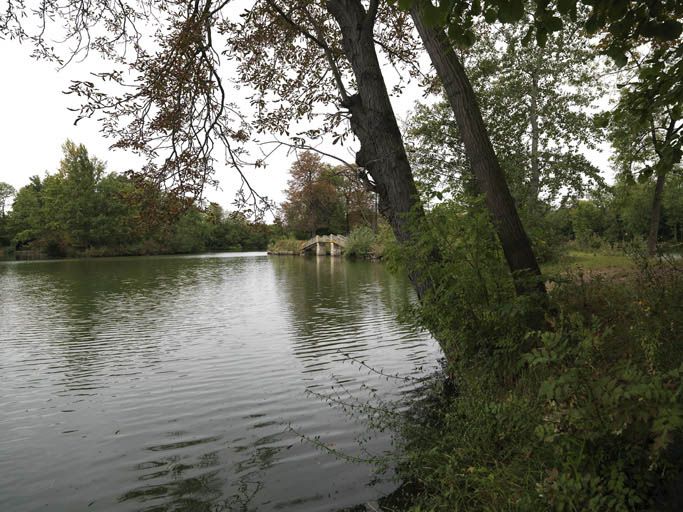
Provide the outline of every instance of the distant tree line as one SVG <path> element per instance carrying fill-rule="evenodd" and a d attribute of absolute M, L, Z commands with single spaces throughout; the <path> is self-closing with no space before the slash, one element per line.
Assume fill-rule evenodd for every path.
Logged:
<path fill-rule="evenodd" d="M 232 250 L 264 250 L 279 227 L 251 221 L 241 212 L 225 212 L 219 204 L 211 203 L 206 206 L 191 204 L 181 197 L 165 192 L 152 182 L 116 173 L 106 173 L 104 163 L 88 154 L 86 147 L 68 141 L 63 146 L 64 156 L 56 173 L 31 177 L 28 184 L 17 191 L 7 184 L 0 183 L 0 246 L 18 250 L 34 250 L 52 256 L 81 255 L 131 255 Z"/>
<path fill-rule="evenodd" d="M 618 246 L 638 240 L 647 240 L 650 232 L 650 215 L 655 192 L 654 180 L 646 179 L 640 182 L 630 180 L 621 176 L 613 186 L 594 192 L 589 199 L 577 201 L 570 207 L 560 208 L 551 212 L 549 218 L 556 229 L 572 238 L 583 247 L 597 249 L 605 245 Z M 672 176 L 662 199 L 661 210 L 659 217 L 658 236 L 660 244 L 680 244 L 683 240 L 683 179 L 679 176 Z"/>

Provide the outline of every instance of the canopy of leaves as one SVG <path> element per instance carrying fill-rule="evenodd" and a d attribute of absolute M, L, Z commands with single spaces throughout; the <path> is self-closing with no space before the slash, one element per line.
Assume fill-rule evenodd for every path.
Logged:
<path fill-rule="evenodd" d="M 646 181 L 651 175 L 665 173 L 680 167 L 683 144 L 683 53 L 683 46 L 677 47 L 662 45 L 651 49 L 642 57 L 636 54 L 636 65 L 634 69 L 623 73 L 618 102 L 611 116 L 606 116 L 603 120 L 608 127 L 610 139 L 615 149 L 615 162 L 619 170 L 631 177 L 637 176 Z"/>
<path fill-rule="evenodd" d="M 481 16 L 489 23 L 521 23 L 526 30 L 525 43 L 534 38 L 541 47 L 545 45 L 550 34 L 565 29 L 568 22 L 579 22 L 589 34 L 595 34 L 600 37 L 602 50 L 622 66 L 627 62 L 626 53 L 645 41 L 673 41 L 680 38 L 683 28 L 683 4 L 675 0 L 631 0 L 615 2 L 611 0 L 559 0 L 553 3 L 546 0 L 533 0 L 526 2 L 518 0 L 438 0 L 435 4 L 430 0 L 390 0 L 404 10 L 418 7 L 424 10 L 426 18 L 433 24 L 445 26 L 450 37 L 460 46 L 471 46 L 476 39 L 477 31 L 474 27 L 476 20 Z"/>
<path fill-rule="evenodd" d="M 316 234 L 347 233 L 356 225 L 366 225 L 370 224 L 372 203 L 370 193 L 366 191 L 357 176 L 353 174 L 354 170 L 343 167 L 333 167 L 324 163 L 319 155 L 309 150 L 299 154 L 297 161 L 293 164 L 290 170 L 291 179 L 288 181 L 287 198 L 282 207 L 286 227 L 303 239 Z"/>

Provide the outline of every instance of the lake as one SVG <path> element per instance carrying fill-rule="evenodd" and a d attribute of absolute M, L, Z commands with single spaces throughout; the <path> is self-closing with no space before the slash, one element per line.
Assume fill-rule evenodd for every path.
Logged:
<path fill-rule="evenodd" d="M 332 511 L 376 499 L 397 487 L 390 475 L 376 476 L 370 464 L 348 460 L 333 452 L 363 459 L 391 448 L 391 434 L 376 433 L 361 443 L 368 433 L 361 410 L 343 405 L 373 397 L 388 401 L 398 400 L 416 386 L 414 379 L 432 372 L 440 353 L 434 340 L 397 319 L 397 314 L 415 298 L 406 278 L 390 274 L 381 264 L 324 257 L 269 257 L 261 253 L 228 253 L 191 256 L 119 258 L 19 262 L 0 262 L 0 505 L 2 512 L 43 510 L 56 511 L 192 511 L 259 510 Z M 411 378 L 405 380 L 382 376 L 367 367 Z"/>

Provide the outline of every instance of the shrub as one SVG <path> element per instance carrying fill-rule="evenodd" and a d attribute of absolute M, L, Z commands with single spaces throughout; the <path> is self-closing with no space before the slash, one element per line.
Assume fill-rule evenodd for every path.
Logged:
<path fill-rule="evenodd" d="M 365 226 L 362 226 L 355 229 L 348 235 L 346 244 L 345 253 L 347 257 L 370 258 L 374 256 L 373 248 L 376 244 L 376 239 L 375 235 L 371 229 Z"/>

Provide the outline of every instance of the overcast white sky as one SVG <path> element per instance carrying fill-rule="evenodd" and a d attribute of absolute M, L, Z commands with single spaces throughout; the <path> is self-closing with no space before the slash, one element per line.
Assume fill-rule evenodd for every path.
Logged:
<path fill-rule="evenodd" d="M 18 189 L 26 184 L 31 175 L 56 172 L 61 156 L 61 145 L 68 138 L 87 147 L 91 154 L 107 162 L 107 170 L 120 171 L 140 167 L 140 160 L 133 154 L 108 148 L 111 142 L 100 134 L 98 123 L 93 120 L 84 120 L 74 127 L 75 113 L 67 109 L 78 105 L 77 98 L 63 94 L 73 78 L 85 79 L 90 71 L 96 70 L 91 61 L 72 65 L 58 72 L 54 64 L 36 61 L 30 57 L 30 47 L 11 41 L 0 41 L 0 54 L 2 58 L 2 68 L 7 71 L 0 85 L 0 98 L 2 103 L 0 129 L 0 181 L 8 182 Z M 250 173 L 250 178 L 261 193 L 279 201 L 283 198 L 282 190 L 286 187 L 287 171 L 290 161 L 283 153 L 279 158 L 274 158 L 265 169 L 258 169 Z M 240 183 L 233 172 L 225 168 L 220 170 L 217 176 L 221 183 L 221 190 L 208 190 L 207 198 L 229 206 Z"/>

